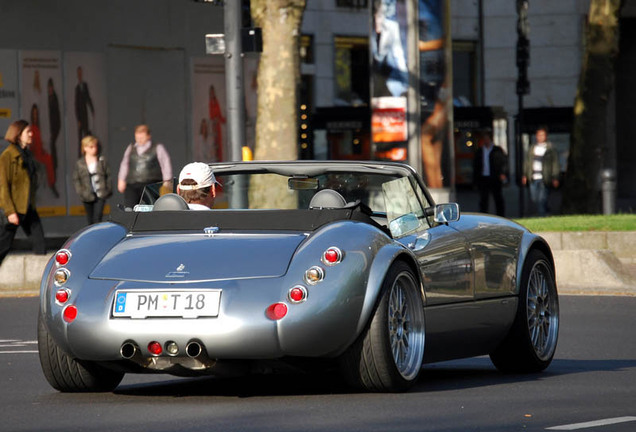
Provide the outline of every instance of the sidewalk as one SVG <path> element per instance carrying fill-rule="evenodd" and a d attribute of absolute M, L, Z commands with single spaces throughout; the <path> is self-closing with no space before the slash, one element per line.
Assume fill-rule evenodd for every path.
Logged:
<path fill-rule="evenodd" d="M 556 262 L 557 286 L 561 294 L 584 295 L 617 295 L 636 296 L 636 236 L 636 232 L 550 232 L 541 234 L 550 245 Z M 40 279 L 47 262 L 54 252 L 38 256 L 23 250 L 10 253 L 0 267 L 0 297 L 19 296 L 38 296 Z"/>

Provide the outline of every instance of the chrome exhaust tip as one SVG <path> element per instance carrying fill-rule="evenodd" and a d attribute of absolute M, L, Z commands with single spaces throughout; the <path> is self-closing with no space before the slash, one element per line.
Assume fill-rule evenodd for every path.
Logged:
<path fill-rule="evenodd" d="M 130 359 L 137 353 L 137 349 L 136 345 L 130 342 L 126 342 L 121 346 L 120 351 L 121 356 L 125 359 Z"/>
<path fill-rule="evenodd" d="M 202 354 L 203 349 L 200 343 L 196 342 L 192 342 L 188 343 L 186 347 L 186 354 L 191 358 L 195 358 Z"/>

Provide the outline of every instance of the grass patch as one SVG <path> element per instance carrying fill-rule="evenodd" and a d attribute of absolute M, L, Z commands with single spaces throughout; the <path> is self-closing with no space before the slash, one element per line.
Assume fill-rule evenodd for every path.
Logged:
<path fill-rule="evenodd" d="M 636 214 L 617 214 L 615 215 L 580 215 L 556 216 L 541 218 L 526 218 L 516 219 L 514 220 L 534 232 L 579 231 L 636 231 Z"/>

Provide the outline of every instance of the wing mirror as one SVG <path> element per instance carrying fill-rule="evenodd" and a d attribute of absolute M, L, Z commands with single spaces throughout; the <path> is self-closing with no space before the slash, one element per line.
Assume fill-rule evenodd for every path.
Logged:
<path fill-rule="evenodd" d="M 456 203 L 437 204 L 434 209 L 434 221 L 438 223 L 444 223 L 455 222 L 460 219 L 460 212 L 459 205 Z"/>

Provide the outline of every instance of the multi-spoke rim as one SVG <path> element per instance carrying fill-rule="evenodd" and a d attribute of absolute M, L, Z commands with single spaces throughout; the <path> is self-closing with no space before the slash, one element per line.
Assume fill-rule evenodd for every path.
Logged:
<path fill-rule="evenodd" d="M 537 356 L 542 360 L 548 360 L 554 352 L 558 333 L 559 318 L 558 301 L 554 284 L 549 266 L 546 262 L 541 260 L 535 263 L 530 273 L 528 282 L 527 303 L 527 321 L 530 338 L 532 345 Z"/>
<path fill-rule="evenodd" d="M 418 373 L 421 367 L 424 349 L 424 317 L 418 290 L 415 281 L 408 272 L 402 272 L 395 280 L 391 288 L 388 309 L 388 324 L 391 349 L 394 361 L 398 371 L 405 380 L 413 379 Z"/>

